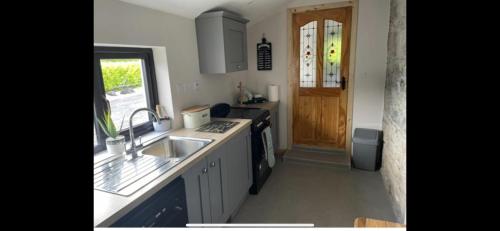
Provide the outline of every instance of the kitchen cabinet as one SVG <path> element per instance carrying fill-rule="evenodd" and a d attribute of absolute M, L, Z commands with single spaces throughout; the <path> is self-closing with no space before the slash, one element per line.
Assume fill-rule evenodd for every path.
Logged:
<path fill-rule="evenodd" d="M 252 182 L 251 156 L 250 129 L 246 128 L 245 130 L 237 134 L 184 173 L 182 176 L 185 179 L 188 216 L 189 223 L 225 223 L 237 210 L 242 201 L 248 193 L 248 190 Z"/>
<path fill-rule="evenodd" d="M 251 136 L 249 129 L 240 133 L 226 143 L 225 145 L 227 152 L 228 176 L 227 178 L 228 182 L 229 204 L 230 213 L 233 215 L 237 212 L 238 208 L 246 197 L 248 191 L 252 184 L 252 180 L 253 174 L 252 175 Z"/>
<path fill-rule="evenodd" d="M 195 19 L 197 40 L 200 73 L 209 74 L 218 74 L 238 71 L 247 70 L 247 51 L 246 28 L 246 23 L 249 21 L 230 11 L 212 11 L 203 13 Z"/>
<path fill-rule="evenodd" d="M 189 223 L 212 223 L 211 217 L 209 192 L 208 173 L 207 160 L 203 159 L 194 166 L 190 168 L 187 172 L 182 175 L 185 181 L 186 193 L 186 197 L 188 212 L 188 217 Z"/>
<path fill-rule="evenodd" d="M 115 222 L 111 227 L 184 227 L 188 222 L 188 218 L 186 202 L 184 181 L 180 176 L 152 196 Z"/>
<path fill-rule="evenodd" d="M 226 167 L 224 155 L 225 153 L 223 148 L 219 148 L 211 153 L 210 155 L 202 160 L 182 175 L 186 182 L 186 192 L 189 223 L 223 223 L 228 215 L 224 212 L 227 211 L 227 200 L 226 180 L 227 174 L 223 173 Z"/>
<path fill-rule="evenodd" d="M 210 200 L 210 208 L 212 223 L 224 223 L 227 219 L 229 215 L 228 213 L 228 198 L 229 194 L 227 190 L 227 179 L 228 174 L 226 174 L 228 165 L 225 160 L 227 160 L 226 155 L 224 148 L 220 148 L 222 149 L 217 150 L 211 154 L 207 157 L 208 165 L 209 188 Z"/>

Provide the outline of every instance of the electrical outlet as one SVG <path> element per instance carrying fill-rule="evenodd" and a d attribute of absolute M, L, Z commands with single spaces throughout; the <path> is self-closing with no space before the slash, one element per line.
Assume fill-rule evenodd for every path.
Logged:
<path fill-rule="evenodd" d="M 197 81 L 196 80 L 193 84 L 193 90 L 198 91 L 200 88 L 200 83 Z"/>

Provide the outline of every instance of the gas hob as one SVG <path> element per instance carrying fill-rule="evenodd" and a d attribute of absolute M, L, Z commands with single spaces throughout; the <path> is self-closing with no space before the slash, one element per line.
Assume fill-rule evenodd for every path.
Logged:
<path fill-rule="evenodd" d="M 223 133 L 235 126 L 240 122 L 222 121 L 212 121 L 208 123 L 204 125 L 203 125 L 195 131 L 205 132 L 218 133 Z"/>

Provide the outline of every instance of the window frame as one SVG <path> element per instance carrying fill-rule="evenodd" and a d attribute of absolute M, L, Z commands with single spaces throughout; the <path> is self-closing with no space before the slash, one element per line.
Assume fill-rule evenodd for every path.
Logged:
<path fill-rule="evenodd" d="M 98 144 L 94 146 L 94 154 L 106 149 L 105 140 L 107 137 L 98 124 L 97 119 L 97 115 L 103 115 L 104 111 L 109 110 L 104 89 L 104 85 L 100 62 L 101 59 L 125 59 L 127 58 L 142 59 L 143 83 L 145 88 L 147 105 L 149 108 L 154 110 L 155 105 L 159 104 L 156 78 L 154 64 L 153 52 L 151 48 L 112 47 L 95 46 L 94 49 L 94 124 L 96 131 L 97 140 Z M 154 117 L 149 113 L 148 114 L 149 121 L 141 124 L 135 124 L 133 130 L 136 137 L 147 133 L 154 130 L 152 122 Z M 130 141 L 129 133 L 129 129 L 125 129 L 119 133 L 125 137 L 126 141 Z"/>

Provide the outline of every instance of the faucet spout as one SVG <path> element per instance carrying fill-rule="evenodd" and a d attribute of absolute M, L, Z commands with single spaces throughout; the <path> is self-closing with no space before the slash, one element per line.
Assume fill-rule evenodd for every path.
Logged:
<path fill-rule="evenodd" d="M 151 109 L 147 108 L 140 108 L 136 110 L 130 115 L 129 122 L 129 132 L 131 144 L 130 153 L 133 159 L 137 157 L 137 148 L 135 143 L 135 139 L 133 129 L 133 118 L 135 114 L 141 111 L 146 111 L 152 114 L 155 118 L 158 123 L 162 123 L 161 122 L 157 113 Z"/>

